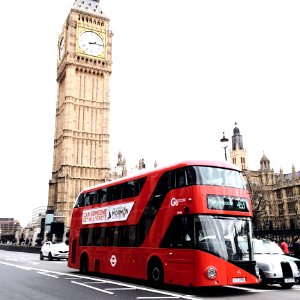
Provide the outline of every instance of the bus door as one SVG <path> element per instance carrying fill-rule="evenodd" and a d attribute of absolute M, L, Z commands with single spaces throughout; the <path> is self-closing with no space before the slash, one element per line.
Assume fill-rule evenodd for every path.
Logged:
<path fill-rule="evenodd" d="M 164 269 L 165 275 L 165 283 L 176 284 L 194 285 L 195 275 L 195 265 L 194 260 L 195 250 L 191 249 L 180 249 L 173 248 L 171 249 L 166 249 L 165 256 L 164 254 L 165 260 L 165 265 Z"/>
<path fill-rule="evenodd" d="M 173 219 L 163 239 L 161 244 L 161 248 L 165 248 L 164 254 L 165 276 L 165 280 L 167 283 L 180 284 L 185 284 L 189 285 L 194 283 L 195 277 L 194 278 L 195 271 L 195 265 L 194 263 L 195 255 L 193 225 L 193 220 L 187 216 L 177 215 Z"/>

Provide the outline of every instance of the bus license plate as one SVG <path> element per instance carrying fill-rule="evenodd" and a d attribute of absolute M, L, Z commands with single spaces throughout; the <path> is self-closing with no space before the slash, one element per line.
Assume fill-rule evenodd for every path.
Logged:
<path fill-rule="evenodd" d="M 237 283 L 246 282 L 246 278 L 233 278 L 233 283 Z"/>
<path fill-rule="evenodd" d="M 295 279 L 293 278 L 285 278 L 284 281 L 286 283 L 295 283 Z"/>

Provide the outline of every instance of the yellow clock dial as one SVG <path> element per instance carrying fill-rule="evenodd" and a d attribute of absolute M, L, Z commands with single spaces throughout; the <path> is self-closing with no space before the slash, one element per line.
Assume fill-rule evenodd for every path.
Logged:
<path fill-rule="evenodd" d="M 84 31 L 79 37 L 79 45 L 81 49 L 85 54 L 94 56 L 98 56 L 103 52 L 104 48 L 104 42 L 102 37 L 97 33 L 93 31 Z"/>

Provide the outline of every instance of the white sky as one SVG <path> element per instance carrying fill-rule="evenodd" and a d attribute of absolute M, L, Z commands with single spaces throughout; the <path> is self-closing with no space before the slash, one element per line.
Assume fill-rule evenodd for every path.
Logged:
<path fill-rule="evenodd" d="M 276 0 L 227 1 L 175 0 L 100 0 L 101 8 L 109 18 L 113 34 L 113 70 L 111 78 L 110 158 L 112 166 L 116 164 L 117 154 L 121 150 L 127 161 L 128 169 L 132 168 L 142 157 L 150 168 L 156 159 L 159 165 L 184 159 L 224 159 L 224 151 L 219 141 L 223 131 L 230 140 L 236 121 L 243 137 L 244 146 L 248 152 L 249 168 L 257 171 L 263 152 L 268 157 L 276 173 L 282 168 L 285 173 L 291 173 L 292 164 L 300 171 L 299 152 L 298 101 L 300 97 L 300 1 Z M 51 178 L 55 121 L 57 38 L 74 0 L 31 1 L 15 0 L 0 6 L 7 12 L 0 17 L 1 39 L 1 118 L 1 200 L 0 217 L 12 217 L 20 220 L 23 226 L 31 219 L 32 208 L 48 203 L 48 183 Z"/>

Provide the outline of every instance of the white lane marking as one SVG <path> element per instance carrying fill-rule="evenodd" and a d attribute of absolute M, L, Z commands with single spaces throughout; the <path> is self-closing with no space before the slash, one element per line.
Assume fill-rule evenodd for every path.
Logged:
<path fill-rule="evenodd" d="M 250 292 L 267 292 L 271 290 L 265 290 L 258 288 L 251 288 L 239 286 L 229 286 L 225 285 L 227 286 L 223 286 L 228 288 L 235 289 L 244 290 Z"/>
<path fill-rule="evenodd" d="M 96 284 L 105 284 L 106 282 L 93 281 L 93 279 L 89 280 L 91 281 L 85 282 L 83 283 Z M 73 279 L 74 281 L 74 278 Z"/>
<path fill-rule="evenodd" d="M 184 295 L 173 294 L 169 293 L 171 295 L 169 296 L 165 296 L 153 297 L 155 296 L 150 297 L 146 297 L 140 296 L 142 297 L 138 297 L 135 299 L 181 299 L 196 300 L 200 300 L 202 299 L 196 296 Z M 161 291 L 157 291 L 156 293 L 162 293 Z M 164 293 L 162 294 L 166 294 L 168 293 Z"/>
<path fill-rule="evenodd" d="M 58 276 L 43 272 L 36 272 L 39 274 L 44 275 L 49 277 L 58 278 L 60 278 Z"/>
<path fill-rule="evenodd" d="M 86 276 L 78 275 L 74 274 L 70 275 L 69 273 L 64 273 L 60 272 L 41 269 L 31 267 L 25 268 L 20 266 L 2 262 L 0 260 L 0 264 L 4 264 L 23 269 L 29 270 L 33 270 L 39 272 L 44 272 L 52 274 L 60 275 L 68 277 L 72 277 L 78 279 L 84 279 L 94 281 L 101 283 L 113 284 L 113 285 L 132 288 L 136 288 L 138 290 L 151 292 L 168 296 L 178 297 L 179 298 L 191 300 L 201 300 L 201 298 L 188 295 L 182 295 L 174 293 L 166 292 L 165 291 L 151 288 L 145 288 L 140 286 L 136 286 L 123 283 L 115 282 L 115 281 L 93 278 Z"/>
<path fill-rule="evenodd" d="M 137 299 L 178 299 L 181 297 L 137 297 Z"/>
<path fill-rule="evenodd" d="M 92 289 L 105 293 L 110 294 L 115 294 L 112 292 L 101 289 L 85 284 L 74 281 L 69 281 L 72 283 L 82 286 Z"/>
<path fill-rule="evenodd" d="M 2 264 L 15 267 L 20 269 L 27 270 L 31 270 L 31 268 L 30 267 L 26 267 L 12 264 L 10 263 L 0 262 Z"/>
<path fill-rule="evenodd" d="M 106 290 L 113 290 L 117 291 L 122 290 L 134 290 L 138 289 L 134 287 L 131 288 L 128 287 L 124 288 L 106 288 Z"/>

